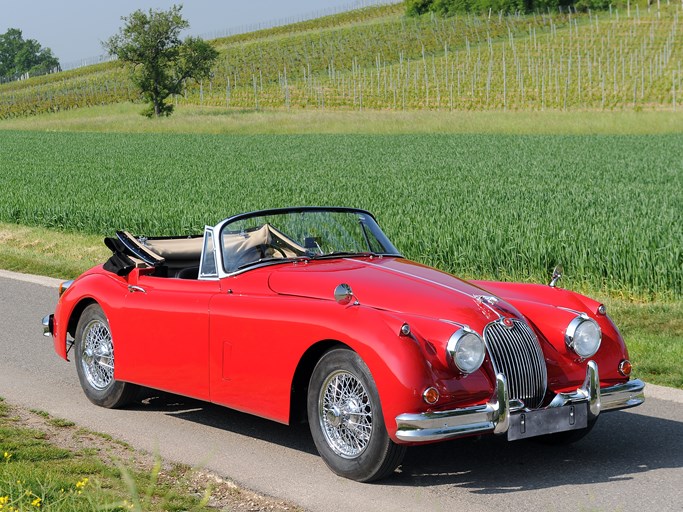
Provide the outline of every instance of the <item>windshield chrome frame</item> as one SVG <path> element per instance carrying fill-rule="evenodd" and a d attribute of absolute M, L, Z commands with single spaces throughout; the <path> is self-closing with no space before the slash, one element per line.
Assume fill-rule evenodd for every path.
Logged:
<path fill-rule="evenodd" d="M 317 212 L 348 213 L 352 213 L 366 215 L 371 218 L 379 228 L 379 224 L 373 214 L 366 210 L 356 208 L 340 207 L 300 206 L 302 207 L 292 207 L 261 210 L 245 213 L 238 214 L 225 219 L 219 223 L 212 229 L 218 275 L 219 279 L 226 277 L 234 276 L 257 268 L 279 264 L 291 263 L 292 260 L 269 260 L 230 272 L 225 271 L 223 242 L 221 234 L 224 227 L 229 224 L 238 221 L 254 217 L 294 213 Z M 383 256 L 404 257 L 398 251 L 395 253 L 382 253 L 377 255 Z M 383 232 L 380 226 L 380 230 L 391 244 L 390 241 Z M 349 258 L 354 256 L 343 256 L 343 258 Z"/>

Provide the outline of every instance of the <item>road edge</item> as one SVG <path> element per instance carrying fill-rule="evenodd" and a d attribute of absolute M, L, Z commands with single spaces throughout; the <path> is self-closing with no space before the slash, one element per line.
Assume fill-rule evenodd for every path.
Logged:
<path fill-rule="evenodd" d="M 0 278 L 4 278 L 36 284 L 56 289 L 63 280 L 53 278 L 10 271 L 0 269 Z M 683 390 L 647 383 L 645 393 L 646 399 L 651 398 L 683 404 Z"/>
<path fill-rule="evenodd" d="M 0 269 L 0 278 L 4 278 L 36 284 L 51 288 L 58 288 L 59 284 L 65 280 L 54 278 L 21 273 Z"/>

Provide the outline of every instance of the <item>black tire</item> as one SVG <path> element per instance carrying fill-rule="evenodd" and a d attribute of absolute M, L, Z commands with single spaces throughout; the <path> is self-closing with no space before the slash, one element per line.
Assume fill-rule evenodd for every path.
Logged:
<path fill-rule="evenodd" d="M 139 386 L 114 380 L 114 348 L 108 321 L 99 304 L 91 304 L 84 309 L 77 326 L 74 343 L 76 368 L 81 386 L 87 398 L 96 405 L 107 408 L 118 408 L 124 406 L 135 398 Z"/>
<path fill-rule="evenodd" d="M 335 474 L 361 482 L 368 482 L 387 477 L 398 467 L 404 456 L 406 448 L 393 442 L 389 437 L 385 427 L 381 406 L 375 383 L 367 366 L 355 352 L 347 349 L 334 349 L 324 354 L 318 362 L 311 376 L 308 392 L 307 407 L 310 430 L 317 449 L 323 460 Z"/>
<path fill-rule="evenodd" d="M 542 435 L 531 439 L 536 442 L 547 445 L 556 446 L 568 445 L 576 442 L 582 439 L 591 432 L 597 422 L 597 418 L 588 421 L 586 429 L 573 430 L 551 434 Z"/>

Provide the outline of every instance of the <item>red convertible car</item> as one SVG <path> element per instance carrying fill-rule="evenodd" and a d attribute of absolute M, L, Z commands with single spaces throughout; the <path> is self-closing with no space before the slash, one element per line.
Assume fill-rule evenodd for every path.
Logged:
<path fill-rule="evenodd" d="M 587 434 L 602 413 L 643 404 L 643 381 L 630 379 L 631 366 L 623 340 L 601 303 L 555 286 L 559 273 L 549 285 L 467 281 L 403 258 L 367 211 L 347 208 L 300 207 L 239 214 L 205 229 L 204 236 L 163 238 L 134 237 L 125 231 L 105 240 L 113 255 L 107 262 L 60 286 L 60 297 L 55 313 L 42 319 L 46 336 L 53 335 L 55 352 L 65 360 L 72 350 L 83 391 L 94 404 L 110 408 L 121 407 L 134 398 L 139 385 L 197 398 L 285 423 L 307 418 L 315 445 L 326 464 L 339 475 L 362 482 L 389 476 L 401 462 L 406 446 L 484 434 L 505 435 L 509 441 L 535 437 L 551 443 L 572 442 Z"/>

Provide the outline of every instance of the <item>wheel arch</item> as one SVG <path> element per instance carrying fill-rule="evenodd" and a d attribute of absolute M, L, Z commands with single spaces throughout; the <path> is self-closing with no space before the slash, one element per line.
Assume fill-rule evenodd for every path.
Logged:
<path fill-rule="evenodd" d="M 75 336 L 76 331 L 78 323 L 81 317 L 84 310 L 89 306 L 93 304 L 100 304 L 93 298 L 89 297 L 85 297 L 78 302 L 74 307 L 71 312 L 67 325 L 67 333 L 73 337 Z"/>
<path fill-rule="evenodd" d="M 386 429 L 395 441 L 395 417 L 399 414 L 407 412 L 418 412 L 426 407 L 422 397 L 422 391 L 435 382 L 430 368 L 426 363 L 421 349 L 414 339 L 399 335 L 400 319 L 387 318 L 382 312 L 369 308 L 353 308 L 354 317 L 340 325 L 333 325 L 334 329 L 319 332 L 318 341 L 310 345 L 299 359 L 290 382 L 289 399 L 288 423 L 293 424 L 306 420 L 307 396 L 309 380 L 317 363 L 326 352 L 335 348 L 345 348 L 357 354 L 368 368 L 377 388 L 381 403 Z"/>
<path fill-rule="evenodd" d="M 334 349 L 341 348 L 347 349 L 355 352 L 352 347 L 338 340 L 329 339 L 319 341 L 308 348 L 299 361 L 293 376 L 290 394 L 290 407 L 289 424 L 300 423 L 307 423 L 307 392 L 310 378 L 317 363 L 324 354 Z"/>

